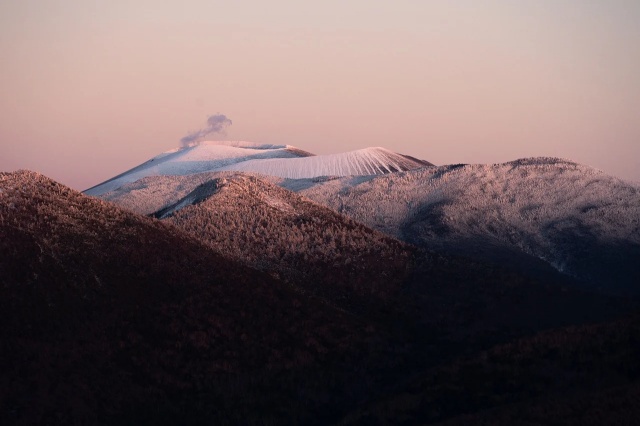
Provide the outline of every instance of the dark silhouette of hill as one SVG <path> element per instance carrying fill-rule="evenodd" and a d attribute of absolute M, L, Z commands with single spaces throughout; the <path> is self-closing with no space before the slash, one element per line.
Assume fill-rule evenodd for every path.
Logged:
<path fill-rule="evenodd" d="M 527 364 L 513 369 L 522 384 L 512 400 L 501 389 L 502 365 L 511 361 L 507 355 L 477 366 L 473 363 L 494 346 L 516 344 L 539 330 L 603 321 L 629 309 L 628 304 L 552 282 L 542 282 L 475 261 L 420 251 L 369 229 L 287 191 L 243 175 L 206 183 L 181 202 L 158 214 L 174 224 L 139 215 L 81 194 L 33 172 L 0 173 L 0 366 L 0 424 L 333 424 L 346 416 L 355 422 L 368 417 L 372 407 L 403 415 L 407 422 L 442 421 L 461 415 L 479 415 L 485 410 L 518 403 L 534 410 L 542 391 L 557 392 L 565 388 L 537 386 L 528 391 L 523 378 L 538 379 L 547 365 L 552 371 L 569 369 L 562 356 L 545 364 L 545 351 L 529 350 Z M 618 352 L 625 342 L 634 345 L 634 321 L 618 323 L 622 337 L 610 338 L 610 326 L 593 326 L 593 340 L 605 342 L 599 347 L 581 343 L 587 353 L 598 347 L 607 356 L 632 366 L 632 352 Z M 627 401 L 611 385 L 635 387 L 631 366 L 620 373 L 620 381 L 592 388 L 620 405 Z M 433 388 L 440 399 L 420 399 L 425 404 L 396 410 L 395 401 L 406 393 L 430 396 Z M 491 398 L 464 384 L 479 376 L 496 388 Z M 568 382 L 567 395 L 585 385 L 582 379 Z M 596 370 L 599 358 L 583 367 Z M 374 420 L 394 419 L 388 415 L 373 415 Z M 468 398 L 478 402 L 465 409 Z M 456 388 L 447 392 L 451 377 Z M 602 372 L 612 371 L 608 360 Z M 566 350 L 576 347 L 569 339 Z"/>
<path fill-rule="evenodd" d="M 107 203 L 83 195 L 33 172 L 0 173 L 0 364 L 0 423 L 5 424 L 135 424 L 254 423 L 276 419 L 290 423 L 336 414 L 320 409 L 353 402 L 383 349 L 382 334 L 371 324 L 298 294 L 276 279 L 221 256 L 172 226 L 127 212 Z"/>
<path fill-rule="evenodd" d="M 543 424 L 595 425 L 612 424 L 633 425 L 640 419 L 640 317 L 634 316 L 600 324 L 567 327 L 544 332 L 489 349 L 472 356 L 456 359 L 417 377 L 392 395 L 346 417 L 341 424 L 397 424 L 400 419 L 402 424 L 490 425 Z"/>

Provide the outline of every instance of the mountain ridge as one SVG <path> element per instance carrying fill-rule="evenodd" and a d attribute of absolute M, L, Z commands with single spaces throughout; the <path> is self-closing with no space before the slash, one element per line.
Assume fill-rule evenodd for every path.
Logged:
<path fill-rule="evenodd" d="M 638 292 L 639 272 L 633 265 L 640 260 L 640 186 L 607 175 L 600 171 L 571 161 L 547 157 L 521 159 L 505 163 L 489 165 L 454 165 L 415 170 L 393 175 L 377 176 L 362 182 L 352 182 L 347 179 L 336 179 L 314 183 L 298 192 L 372 227 L 411 243 L 432 249 L 491 260 L 491 246 L 521 253 L 543 260 L 559 270 L 582 279 L 591 280 L 596 287 Z M 282 186 L 297 184 L 284 181 Z M 495 251 L 495 260 L 502 256 Z M 487 256 L 481 253 L 489 248 Z"/>
<path fill-rule="evenodd" d="M 413 163 L 406 171 L 393 161 L 405 161 L 408 157 L 380 148 L 367 148 L 347 153 L 293 158 L 273 158 L 251 159 L 219 168 L 214 172 L 190 174 L 186 176 L 149 176 L 102 194 L 107 199 L 139 213 L 152 214 L 178 201 L 206 181 L 235 169 L 270 181 L 298 193 L 384 233 L 420 247 L 501 264 L 510 264 L 516 269 L 541 277 L 553 275 L 552 268 L 581 281 L 589 287 L 605 291 L 640 292 L 633 283 L 640 280 L 640 274 L 632 266 L 640 257 L 640 186 L 613 177 L 593 168 L 565 159 L 550 157 L 530 157 L 497 164 L 456 164 L 441 166 Z M 334 166 L 351 176 L 341 176 L 333 170 Z M 376 166 L 378 160 L 386 166 Z"/>
<path fill-rule="evenodd" d="M 153 214 L 209 244 L 218 251 L 244 261 L 255 268 L 273 273 L 309 293 L 330 299 L 333 303 L 354 305 L 354 298 L 364 301 L 374 299 L 383 302 L 400 290 L 402 282 L 406 280 L 417 253 L 415 248 L 382 234 L 301 196 L 256 177 L 237 173 L 227 173 L 222 177 L 215 177 L 199 186 L 183 198 Z"/>

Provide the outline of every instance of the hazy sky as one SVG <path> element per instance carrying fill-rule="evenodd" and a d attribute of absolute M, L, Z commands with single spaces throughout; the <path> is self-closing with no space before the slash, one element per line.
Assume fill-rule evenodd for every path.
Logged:
<path fill-rule="evenodd" d="M 209 0 L 154 1 L 118 0 L 2 0 L 0 8 L 0 171 L 31 168 L 78 189 L 85 189 L 180 144 L 182 137 L 206 125 L 207 116 L 220 112 L 233 120 L 226 139 L 294 145 L 319 154 L 379 146 L 437 163 L 496 163 L 529 156 L 559 156 L 588 164 L 625 179 L 640 181 L 640 0 L 393 0 L 322 1 L 278 0 L 215 1 Z"/>

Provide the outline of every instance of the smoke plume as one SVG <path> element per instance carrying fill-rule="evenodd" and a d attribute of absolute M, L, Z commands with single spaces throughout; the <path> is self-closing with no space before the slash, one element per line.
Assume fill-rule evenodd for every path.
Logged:
<path fill-rule="evenodd" d="M 207 120 L 207 127 L 201 129 L 193 132 L 187 135 L 181 139 L 182 146 L 188 146 L 197 142 L 199 142 L 208 135 L 215 134 L 226 135 L 225 129 L 232 124 L 232 121 L 223 114 L 219 114 L 209 116 Z"/>

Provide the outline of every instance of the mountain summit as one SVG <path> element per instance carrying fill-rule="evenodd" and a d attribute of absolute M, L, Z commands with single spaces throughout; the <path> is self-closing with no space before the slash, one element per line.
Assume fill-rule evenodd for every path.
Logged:
<path fill-rule="evenodd" d="M 89 195 L 98 196 L 117 189 L 123 185 L 150 176 L 185 175 L 215 171 L 233 171 L 254 172 L 277 177 L 295 179 L 328 176 L 378 175 L 401 171 L 405 171 L 432 165 L 431 163 L 396 153 L 380 147 L 362 149 L 344 153 L 324 155 L 314 155 L 290 145 L 263 144 L 239 141 L 208 141 L 165 152 L 136 167 L 85 191 Z"/>

